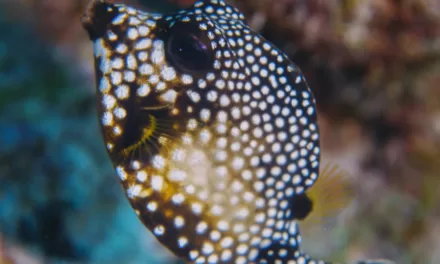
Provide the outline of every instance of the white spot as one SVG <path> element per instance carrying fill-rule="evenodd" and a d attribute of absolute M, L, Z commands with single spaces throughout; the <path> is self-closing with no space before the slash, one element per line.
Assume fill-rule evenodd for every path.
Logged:
<path fill-rule="evenodd" d="M 153 175 L 155 176 L 152 176 L 151 181 L 151 185 L 153 189 L 153 190 L 160 191 L 162 190 L 163 186 L 163 184 L 164 182 L 162 177 L 157 175 Z"/>
<path fill-rule="evenodd" d="M 153 67 L 149 64 L 142 64 L 139 68 L 139 72 L 143 75 L 151 75 L 153 72 Z"/>
<path fill-rule="evenodd" d="M 102 102 L 105 108 L 108 110 L 112 109 L 116 104 L 116 100 L 113 96 L 109 95 L 104 95 L 102 99 Z"/>
<path fill-rule="evenodd" d="M 174 220 L 174 223 L 175 227 L 179 229 L 183 227 L 185 223 L 185 221 L 183 217 L 181 216 L 176 216 Z"/>
<path fill-rule="evenodd" d="M 135 48 L 135 49 L 140 50 L 146 49 L 151 47 L 151 39 L 147 38 L 145 38 L 140 40 L 136 43 Z"/>
<path fill-rule="evenodd" d="M 127 46 L 124 44 L 120 44 L 116 47 L 116 51 L 121 54 L 125 54 L 128 50 Z"/>
<path fill-rule="evenodd" d="M 176 169 L 172 169 L 169 173 L 169 176 L 170 180 L 175 181 L 176 181 L 180 182 L 185 180 L 187 176 L 185 172 L 181 170 Z"/>
<path fill-rule="evenodd" d="M 139 34 L 139 33 L 136 28 L 132 27 L 133 28 L 129 28 L 127 32 L 127 35 L 129 39 L 134 40 L 138 38 Z"/>
<path fill-rule="evenodd" d="M 208 242 L 204 242 L 204 243 L 202 247 L 202 251 L 205 255 L 209 255 L 213 253 L 214 252 L 214 248 L 212 244 Z"/>
<path fill-rule="evenodd" d="M 232 162 L 232 167 L 236 170 L 241 170 L 243 168 L 244 164 L 244 159 L 240 157 L 236 157 Z"/>
<path fill-rule="evenodd" d="M 151 58 L 151 61 L 152 63 L 157 65 L 162 63 L 164 60 L 164 55 L 163 50 L 156 49 L 150 54 Z"/>
<path fill-rule="evenodd" d="M 122 81 L 122 76 L 121 72 L 115 71 L 114 70 L 111 74 L 111 80 L 113 85 L 120 85 Z"/>
<path fill-rule="evenodd" d="M 153 157 L 152 162 L 153 167 L 157 169 L 163 169 L 165 165 L 165 160 L 162 156 L 158 155 L 157 155 Z"/>
<path fill-rule="evenodd" d="M 183 194 L 179 193 L 174 195 L 173 194 L 172 199 L 171 197 L 173 203 L 177 205 L 178 205 L 182 204 L 185 200 L 185 196 Z"/>
<path fill-rule="evenodd" d="M 177 92 L 174 90 L 171 89 L 167 91 L 160 96 L 160 99 L 168 103 L 175 103 L 177 96 Z"/>
<path fill-rule="evenodd" d="M 141 97 L 144 97 L 148 95 L 151 91 L 151 89 L 149 85 L 147 84 L 142 84 L 137 90 L 137 95 Z"/>
<path fill-rule="evenodd" d="M 195 92 L 196 91 L 189 90 L 187 93 L 189 97 L 194 103 L 198 103 L 199 102 L 201 98 L 199 93 Z"/>
<path fill-rule="evenodd" d="M 217 99 L 218 95 L 216 91 L 212 90 L 208 92 L 207 95 L 207 99 L 211 102 L 215 102 Z"/>
<path fill-rule="evenodd" d="M 184 248 L 188 243 L 188 239 L 185 237 L 180 237 L 178 240 L 178 244 L 180 248 Z"/>
<path fill-rule="evenodd" d="M 142 36 L 146 36 L 150 33 L 150 29 L 146 26 L 142 25 L 138 27 L 139 34 Z"/>
<path fill-rule="evenodd" d="M 142 62 L 144 62 L 148 60 L 148 53 L 144 51 L 142 51 L 137 54 L 138 59 Z"/>
<path fill-rule="evenodd" d="M 147 178 L 147 173 L 144 171 L 138 171 L 136 175 L 137 180 L 141 182 L 145 182 L 145 181 Z"/>
<path fill-rule="evenodd" d="M 199 215 L 201 213 L 202 209 L 202 205 L 199 203 L 193 203 L 191 207 L 194 214 Z"/>
<path fill-rule="evenodd" d="M 209 121 L 211 114 L 210 110 L 205 108 L 204 110 L 203 108 L 200 112 L 200 117 L 202 121 L 207 122 Z"/>
<path fill-rule="evenodd" d="M 156 211 L 158 206 L 156 202 L 152 201 L 147 204 L 147 208 L 150 212 L 154 212 Z"/>
<path fill-rule="evenodd" d="M 169 67 L 164 67 L 161 72 L 161 74 L 162 78 L 166 81 L 170 81 L 176 78 L 176 73 L 174 69 L 175 68 Z"/>
<path fill-rule="evenodd" d="M 155 227 L 153 231 L 156 236 L 162 236 L 165 232 L 165 227 L 161 225 L 159 225 Z"/>
<path fill-rule="evenodd" d="M 229 223 L 223 220 L 221 220 L 217 223 L 217 227 L 220 231 L 224 231 L 225 232 L 229 230 Z"/>
<path fill-rule="evenodd" d="M 234 241 L 233 240 L 231 237 L 226 237 L 221 240 L 221 244 L 222 248 L 230 248 L 233 244 Z"/>
<path fill-rule="evenodd" d="M 116 171 L 121 180 L 126 180 L 127 178 L 127 174 L 124 169 L 123 167 L 119 166 L 117 168 L 116 166 Z"/>
<path fill-rule="evenodd" d="M 103 93 L 105 93 L 109 92 L 110 88 L 110 83 L 108 79 L 109 78 L 102 78 L 100 81 L 99 87 L 99 91 Z"/>
<path fill-rule="evenodd" d="M 221 260 L 225 262 L 229 262 L 231 260 L 232 256 L 232 252 L 229 250 L 224 250 L 221 255 Z"/>
<path fill-rule="evenodd" d="M 230 104 L 230 100 L 228 96 L 226 95 L 221 95 L 220 100 L 220 104 L 222 107 L 226 107 Z"/>
<path fill-rule="evenodd" d="M 142 189 L 141 185 L 135 185 L 133 186 L 132 186 L 128 188 L 127 189 L 127 194 L 128 198 L 132 199 L 136 196 L 140 196 L 139 195 L 142 190 Z"/>
<path fill-rule="evenodd" d="M 113 115 L 109 112 L 105 112 L 102 117 L 102 124 L 105 126 L 109 126 L 113 124 Z"/>
<path fill-rule="evenodd" d="M 192 84 L 193 80 L 192 76 L 185 74 L 183 75 L 182 75 L 181 79 L 183 84 L 187 85 Z"/>
<path fill-rule="evenodd" d="M 196 227 L 196 232 L 199 234 L 204 234 L 206 232 L 207 228 L 208 227 L 206 222 L 202 221 L 203 222 L 198 223 Z"/>

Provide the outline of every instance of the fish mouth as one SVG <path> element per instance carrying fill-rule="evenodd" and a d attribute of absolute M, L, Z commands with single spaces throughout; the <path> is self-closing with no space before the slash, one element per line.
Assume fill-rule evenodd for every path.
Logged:
<path fill-rule="evenodd" d="M 93 41 L 104 36 L 106 32 L 109 25 L 119 14 L 118 8 L 113 4 L 109 3 L 104 0 L 92 0 L 88 6 L 85 13 L 81 19 L 81 22 L 86 31 L 87 31 L 90 38 Z"/>

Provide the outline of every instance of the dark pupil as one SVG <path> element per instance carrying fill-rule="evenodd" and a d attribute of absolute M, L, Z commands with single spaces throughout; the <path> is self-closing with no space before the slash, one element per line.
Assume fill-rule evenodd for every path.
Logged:
<path fill-rule="evenodd" d="M 198 37 L 194 35 L 186 34 L 182 31 L 171 36 L 169 40 L 168 47 L 168 55 L 170 62 L 174 64 L 179 70 L 184 71 L 200 71 L 209 69 L 211 67 L 212 61 L 211 53 L 209 47 Z"/>

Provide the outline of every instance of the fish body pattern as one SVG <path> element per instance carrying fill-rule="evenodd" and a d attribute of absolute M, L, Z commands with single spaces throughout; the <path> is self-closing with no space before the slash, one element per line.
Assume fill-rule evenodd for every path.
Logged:
<path fill-rule="evenodd" d="M 301 239 L 295 216 L 298 210 L 296 198 L 304 194 L 318 178 L 320 155 L 319 134 L 314 96 L 299 68 L 290 61 L 287 56 L 246 24 L 243 14 L 222 0 L 207 0 L 197 2 L 189 8 L 170 14 L 159 14 L 144 12 L 122 4 L 93 1 L 82 21 L 94 44 L 99 119 L 106 147 L 130 203 L 138 216 L 159 241 L 177 256 L 195 263 L 325 263 L 311 258 L 300 251 Z"/>

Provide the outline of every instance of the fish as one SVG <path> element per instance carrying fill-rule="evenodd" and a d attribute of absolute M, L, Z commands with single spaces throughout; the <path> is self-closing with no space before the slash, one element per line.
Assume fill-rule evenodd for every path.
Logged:
<path fill-rule="evenodd" d="M 315 98 L 301 70 L 280 49 L 249 27 L 242 12 L 222 0 L 204 0 L 195 2 L 192 6 L 167 14 L 146 12 L 127 5 L 94 0 L 89 5 L 81 21 L 93 43 L 97 98 L 97 110 L 104 143 L 129 203 L 143 224 L 153 233 L 157 240 L 179 258 L 192 263 L 329 263 L 312 257 L 301 251 L 301 238 L 298 222 L 305 220 L 316 209 L 312 189 L 320 174 L 320 135 Z M 327 178 L 340 177 L 337 170 L 329 170 Z"/>

